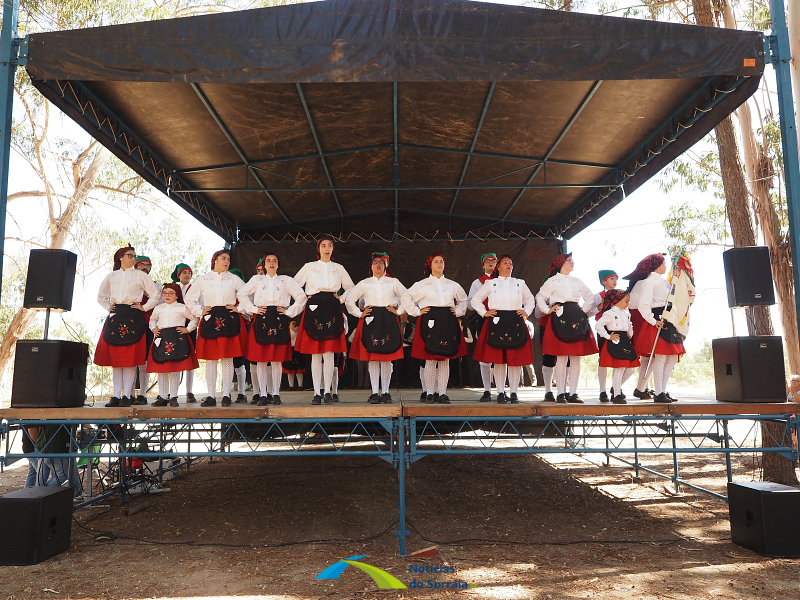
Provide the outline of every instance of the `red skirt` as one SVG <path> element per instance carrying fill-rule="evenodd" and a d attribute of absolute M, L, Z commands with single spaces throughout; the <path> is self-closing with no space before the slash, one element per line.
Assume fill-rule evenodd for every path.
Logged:
<path fill-rule="evenodd" d="M 190 353 L 189 357 L 179 362 L 169 362 L 162 364 L 157 363 L 153 358 L 153 351 L 154 345 L 152 345 L 148 356 L 147 369 L 148 373 L 170 373 L 187 371 L 197 369 L 199 365 L 193 342 L 189 336 Z"/>
<path fill-rule="evenodd" d="M 104 339 L 102 332 L 99 340 L 96 346 L 93 363 L 99 366 L 108 366 L 116 368 L 141 366 L 145 364 L 147 357 L 146 335 L 144 333 L 138 342 L 125 346 L 114 346 L 107 343 Z"/>
<path fill-rule="evenodd" d="M 580 342 L 568 343 L 561 342 L 555 335 L 551 327 L 547 326 L 542 342 L 542 354 L 558 356 L 585 356 L 595 354 L 599 352 L 595 337 L 592 335 L 586 340 Z"/>
<path fill-rule="evenodd" d="M 634 348 L 640 356 L 649 356 L 653 349 L 653 345 L 659 330 L 654 326 L 646 322 L 641 316 L 638 309 L 630 312 L 637 315 L 640 323 L 637 331 L 636 326 L 636 320 L 633 321 L 635 330 L 634 337 Z M 681 355 L 686 353 L 683 344 L 670 344 L 659 336 L 656 345 L 654 354 L 669 355 Z"/>
<path fill-rule="evenodd" d="M 640 364 L 638 357 L 634 360 L 622 360 L 612 357 L 608 352 L 608 345 L 613 342 L 606 340 L 602 350 L 600 352 L 599 365 L 600 367 L 619 368 L 631 368 L 639 366 Z"/>
<path fill-rule="evenodd" d="M 255 327 L 251 327 L 247 347 L 247 359 L 253 362 L 260 363 L 275 361 L 283 362 L 292 359 L 292 347 L 290 342 L 281 345 L 275 344 L 263 345 L 258 343 L 255 338 Z"/>
<path fill-rule="evenodd" d="M 246 355 L 247 349 L 247 336 L 248 334 L 244 320 L 240 313 L 240 332 L 238 336 L 234 337 L 222 337 L 215 339 L 204 339 L 198 328 L 197 347 L 197 358 L 205 360 L 218 360 L 224 358 L 234 358 Z"/>
<path fill-rule="evenodd" d="M 524 366 L 533 364 L 533 348 L 530 339 L 522 348 L 511 350 L 504 350 L 491 347 L 487 342 L 489 327 L 487 323 L 484 323 L 479 337 L 473 353 L 473 358 L 478 361 L 484 363 L 505 364 L 509 366 Z"/>
<path fill-rule="evenodd" d="M 386 362 L 403 359 L 404 354 L 402 345 L 396 352 L 389 354 L 369 353 L 363 345 L 361 338 L 364 319 L 359 319 L 357 328 L 355 332 L 350 351 L 349 358 L 362 361 L 373 361 Z"/>
<path fill-rule="evenodd" d="M 449 357 L 433 355 L 428 353 L 425 348 L 425 344 L 422 338 L 421 331 L 421 315 L 417 320 L 411 355 L 412 357 L 424 360 L 432 360 L 441 361 L 453 359 L 467 355 L 467 346 L 462 332 L 460 332 L 460 339 L 457 352 L 455 356 Z"/>
<path fill-rule="evenodd" d="M 295 345 L 295 350 L 303 354 L 321 354 L 325 352 L 343 353 L 347 351 L 347 345 L 344 333 L 338 338 L 321 342 L 312 339 L 306 334 L 304 326 L 305 312 L 304 310 L 297 334 Z"/>

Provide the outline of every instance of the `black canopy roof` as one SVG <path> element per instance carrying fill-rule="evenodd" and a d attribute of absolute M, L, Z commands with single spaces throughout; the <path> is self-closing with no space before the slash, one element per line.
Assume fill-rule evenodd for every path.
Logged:
<path fill-rule="evenodd" d="M 366 239 L 460 238 L 474 236 L 571 237 L 597 219 L 707 133 L 756 90 L 764 67 L 762 34 L 455 0 L 331 0 L 233 13 L 32 35 L 29 41 L 27 70 L 36 88 L 131 167 L 229 241 L 281 239 L 320 232 Z"/>

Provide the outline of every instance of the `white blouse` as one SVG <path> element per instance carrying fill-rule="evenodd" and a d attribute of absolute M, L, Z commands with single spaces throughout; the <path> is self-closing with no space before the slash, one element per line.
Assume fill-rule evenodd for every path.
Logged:
<path fill-rule="evenodd" d="M 189 292 L 184 299 L 186 306 L 198 317 L 202 316 L 204 307 L 211 307 L 231 305 L 236 305 L 237 293 L 245 284 L 239 277 L 227 271 L 220 273 L 212 271 L 201 276 L 193 283 Z M 199 300 L 202 295 L 202 302 Z"/>
<path fill-rule="evenodd" d="M 594 295 L 586 285 L 579 279 L 570 275 L 566 275 L 559 273 L 546 280 L 536 296 L 537 307 L 541 313 L 545 314 L 550 310 L 550 306 L 557 303 L 577 302 L 583 297 L 583 303 L 582 308 L 587 315 L 591 310 L 594 303 Z"/>
<path fill-rule="evenodd" d="M 402 295 L 401 302 L 405 311 L 412 317 L 419 317 L 421 309 L 428 307 L 437 307 L 454 306 L 456 316 L 461 317 L 466 313 L 467 303 L 467 295 L 459 284 L 442 276 L 441 279 L 431 275 L 429 277 L 417 282 Z"/>
<path fill-rule="evenodd" d="M 594 296 L 592 305 L 591 310 L 586 314 L 589 316 L 596 316 L 599 312 L 600 307 L 603 301 L 603 297 L 600 292 L 593 295 Z"/>
<path fill-rule="evenodd" d="M 194 316 L 187 306 L 178 302 L 175 302 L 171 304 L 163 303 L 156 306 L 152 313 L 149 325 L 151 330 L 173 327 L 181 327 L 185 326 L 189 331 L 195 330 L 199 323 L 199 317 Z M 189 320 L 188 324 L 185 322 Z"/>
<path fill-rule="evenodd" d="M 643 319 L 654 327 L 658 321 L 653 317 L 651 309 L 666 306 L 666 300 L 671 288 L 671 284 L 663 277 L 659 273 L 651 272 L 647 278 L 636 283 L 631 293 L 631 308 L 639 310 Z"/>
<path fill-rule="evenodd" d="M 345 295 L 354 285 L 353 281 L 343 266 L 332 261 L 327 263 L 319 260 L 312 262 L 306 263 L 294 277 L 295 281 L 301 286 L 305 286 L 305 292 L 308 297 L 319 292 L 329 292 L 338 293 L 339 289 L 343 288 L 344 292 L 340 298 L 340 302 L 344 303 Z"/>
<path fill-rule="evenodd" d="M 401 303 L 401 298 L 407 289 L 395 278 L 384 276 L 380 278 L 370 277 L 361 281 L 346 294 L 345 305 L 349 313 L 358 318 L 362 317 L 362 311 L 357 302 L 363 297 L 365 307 L 384 307 L 393 306 L 397 308 L 398 315 L 404 313 Z"/>
<path fill-rule="evenodd" d="M 132 267 L 128 269 L 119 269 L 108 274 L 102 281 L 98 292 L 97 301 L 105 310 L 109 310 L 113 304 L 125 304 L 129 305 L 141 302 L 145 293 L 148 297 L 148 301 L 143 306 L 145 313 L 161 302 L 161 297 L 155 284 L 147 274 Z"/>
<path fill-rule="evenodd" d="M 182 295 L 185 299 L 189 290 L 192 286 L 192 283 L 186 284 L 179 283 L 180 289 L 181 289 Z"/>
<path fill-rule="evenodd" d="M 633 336 L 633 326 L 628 309 L 621 309 L 615 306 L 604 312 L 597 322 L 595 328 L 599 335 L 607 340 L 611 337 L 609 332 L 627 332 L 629 336 Z"/>
<path fill-rule="evenodd" d="M 487 312 L 483 301 L 488 298 L 489 310 L 522 310 L 530 316 L 535 305 L 535 299 L 524 280 L 511 277 L 499 277 L 495 279 L 487 280 L 473 297 L 471 301 L 472 308 L 482 316 Z"/>
<path fill-rule="evenodd" d="M 276 275 L 272 278 L 268 275 L 255 275 L 238 291 L 237 296 L 240 304 L 248 313 L 252 315 L 258 312 L 258 308 L 268 306 L 277 306 L 285 308 L 285 315 L 290 319 L 301 313 L 305 306 L 307 297 L 297 282 L 291 277 L 284 275 Z M 290 305 L 292 298 L 295 303 Z"/>

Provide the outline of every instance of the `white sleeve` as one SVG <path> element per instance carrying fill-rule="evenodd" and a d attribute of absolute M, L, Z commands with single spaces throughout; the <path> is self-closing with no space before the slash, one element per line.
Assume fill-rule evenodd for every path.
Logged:
<path fill-rule="evenodd" d="M 290 307 L 286 309 L 285 313 L 290 319 L 295 317 L 301 313 L 305 307 L 307 297 L 305 293 L 298 283 L 293 278 L 289 277 L 287 280 L 287 288 L 294 301 L 294 302 Z"/>
<path fill-rule="evenodd" d="M 491 291 L 492 285 L 490 284 L 491 280 L 487 280 L 472 296 L 470 303 L 472 309 L 476 311 L 482 318 L 487 311 L 483 303 L 483 302 L 488 296 Z"/>
<path fill-rule="evenodd" d="M 346 308 L 349 313 L 357 318 L 361 318 L 362 312 L 357 305 L 357 301 L 363 296 L 363 280 L 352 288 L 344 295 Z"/>
<path fill-rule="evenodd" d="M 651 325 L 656 326 L 657 322 L 652 313 L 653 294 L 654 288 L 654 282 L 650 279 L 642 281 L 642 287 L 640 297 L 639 296 L 638 309 L 643 319 Z"/>
<path fill-rule="evenodd" d="M 241 307 L 245 313 L 254 314 L 258 310 L 251 298 L 251 297 L 255 292 L 257 285 L 257 281 L 258 275 L 255 275 L 244 285 L 237 291 L 237 299 Z"/>
<path fill-rule="evenodd" d="M 594 308 L 595 300 L 594 295 L 586 284 L 582 280 L 578 280 L 580 283 L 580 290 L 583 300 L 583 304 L 582 308 L 587 315 Z"/>
<path fill-rule="evenodd" d="M 190 332 L 195 330 L 199 325 L 199 321 L 200 321 L 199 317 L 194 316 L 190 310 L 185 306 L 184 316 L 190 321 L 186 326 Z"/>
<path fill-rule="evenodd" d="M 416 303 L 415 295 L 419 294 L 419 281 L 406 290 L 406 292 L 401 297 L 401 304 L 406 313 L 413 317 L 418 317 L 420 314 L 420 310 Z"/>
<path fill-rule="evenodd" d="M 610 324 L 613 320 L 609 314 L 610 311 L 606 311 L 596 322 L 595 328 L 598 334 L 602 337 L 606 339 L 610 339 L 610 335 L 605 328 L 606 325 Z"/>
<path fill-rule="evenodd" d="M 201 317 L 204 309 L 202 305 L 198 302 L 203 290 L 203 278 L 201 277 L 196 280 L 192 285 L 188 293 L 184 299 L 185 304 L 196 317 Z"/>
<path fill-rule="evenodd" d="M 111 306 L 110 301 L 111 291 L 111 287 L 110 282 L 111 274 L 107 274 L 104 278 L 101 283 L 98 291 L 97 302 L 107 311 L 109 311 Z"/>
<path fill-rule="evenodd" d="M 453 282 L 455 289 L 455 297 L 456 301 L 455 312 L 456 317 L 462 317 L 466 313 L 467 307 L 467 295 L 463 288 L 457 283 Z"/>
<path fill-rule="evenodd" d="M 394 278 L 394 290 L 396 295 L 398 299 L 397 314 L 400 315 L 404 314 L 406 312 L 402 305 L 400 301 L 406 290 L 405 286 L 398 280 Z"/>
<path fill-rule="evenodd" d="M 472 308 L 471 302 L 477 292 L 482 288 L 484 284 L 481 284 L 480 280 L 477 279 L 472 282 L 468 296 L 469 309 L 473 309 Z"/>
<path fill-rule="evenodd" d="M 148 298 L 147 302 L 143 307 L 144 311 L 146 312 L 156 307 L 161 301 L 161 294 L 153 281 L 147 274 L 142 271 L 136 271 L 141 274 L 140 279 Z"/>
<path fill-rule="evenodd" d="M 593 299 L 593 303 L 590 311 L 585 314 L 590 317 L 594 316 L 599 313 L 599 308 L 602 302 L 602 298 L 599 293 L 598 294 L 594 294 Z"/>
<path fill-rule="evenodd" d="M 310 263 L 306 263 L 297 273 L 294 277 L 294 279 L 301 287 L 304 286 L 307 280 L 310 268 L 309 267 Z"/>
<path fill-rule="evenodd" d="M 550 309 L 548 303 L 550 296 L 552 293 L 552 287 L 551 279 L 548 279 L 542 286 L 535 296 L 537 309 L 544 315 L 548 313 Z"/>
<path fill-rule="evenodd" d="M 157 306 L 151 315 L 150 320 L 148 324 L 150 330 L 153 331 L 158 328 L 158 324 L 157 324 L 160 312 Z"/>

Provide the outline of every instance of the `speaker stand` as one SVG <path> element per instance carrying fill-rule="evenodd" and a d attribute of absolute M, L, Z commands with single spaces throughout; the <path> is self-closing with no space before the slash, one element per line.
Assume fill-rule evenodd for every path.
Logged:
<path fill-rule="evenodd" d="M 44 332 L 43 339 L 47 340 L 48 338 L 49 329 L 49 325 L 51 309 L 47 308 L 46 310 L 45 317 Z"/>

